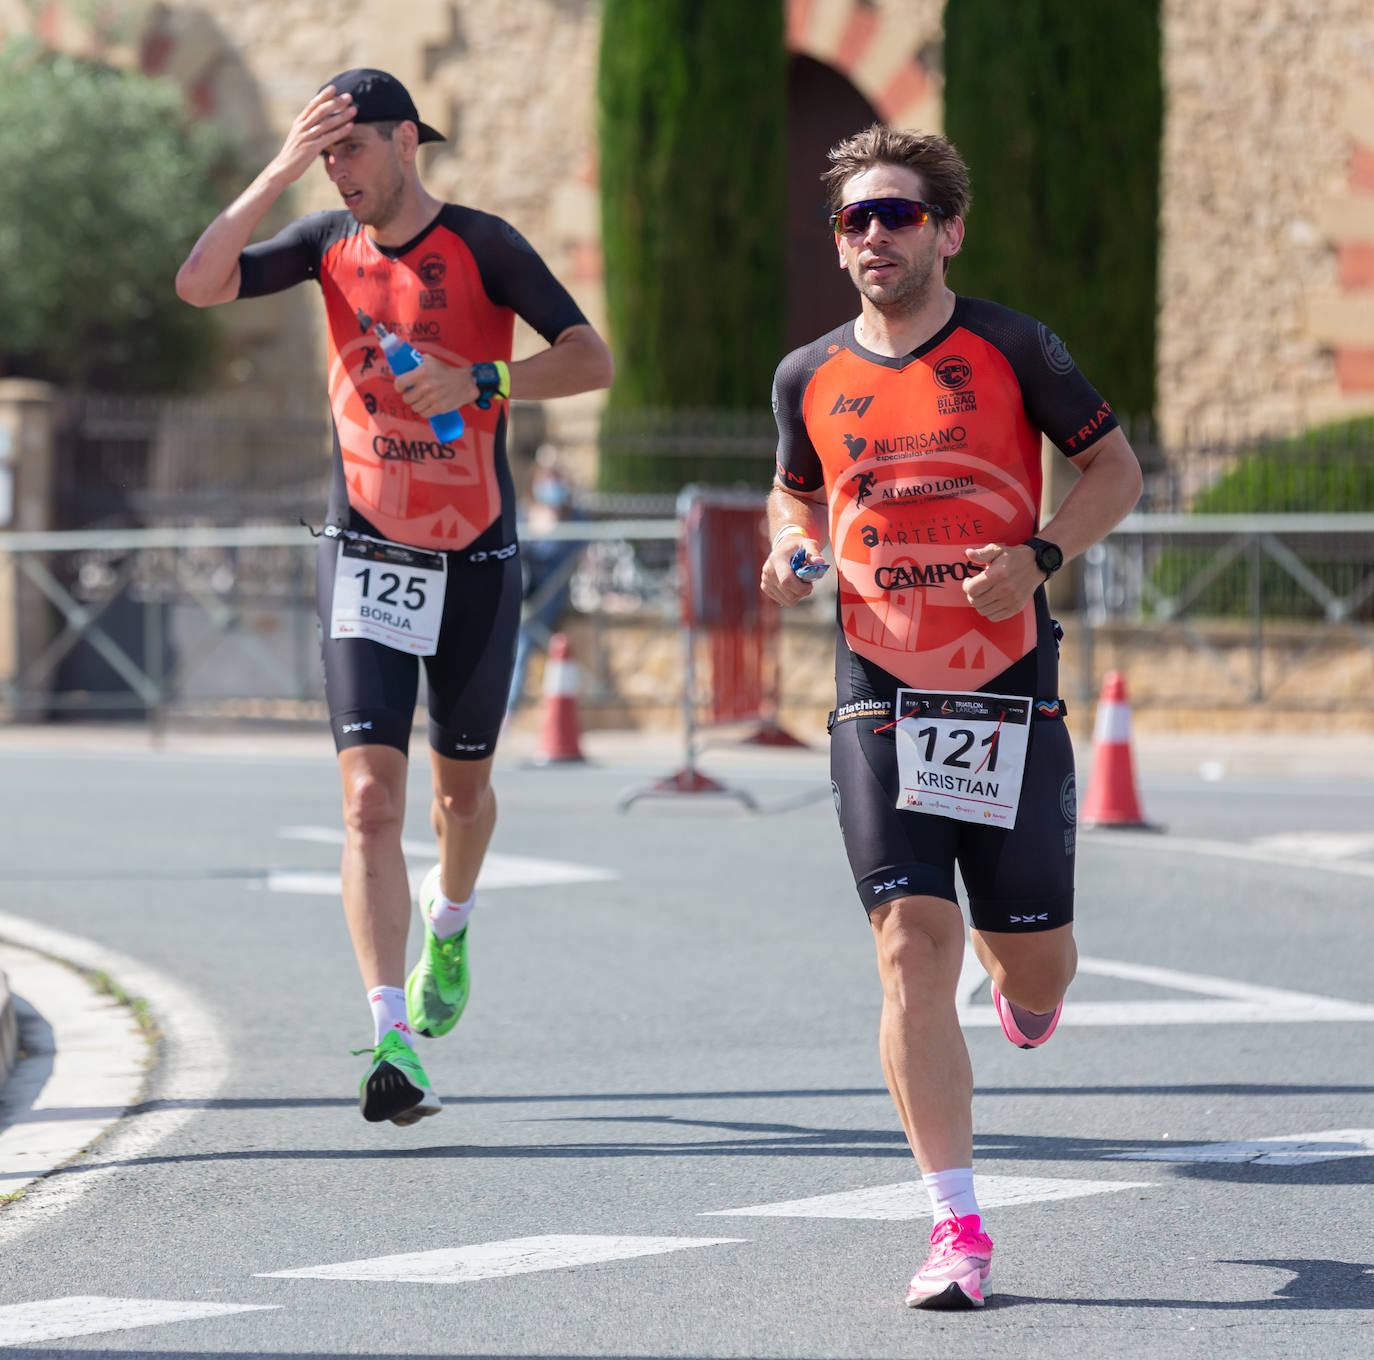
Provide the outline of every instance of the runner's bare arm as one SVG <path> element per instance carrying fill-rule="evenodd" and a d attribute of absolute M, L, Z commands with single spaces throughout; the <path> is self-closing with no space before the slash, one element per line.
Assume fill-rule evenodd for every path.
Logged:
<path fill-rule="evenodd" d="M 178 297 L 195 307 L 207 307 L 236 299 L 240 281 L 238 258 L 266 213 L 290 184 L 298 180 L 355 115 L 351 94 L 334 98 L 333 87 L 328 85 L 311 99 L 294 121 L 281 150 L 243 193 L 207 227 L 178 271 L 175 284 Z"/>
<path fill-rule="evenodd" d="M 609 387 L 614 379 L 614 363 L 610 350 L 592 325 L 573 325 L 561 332 L 550 347 L 525 359 L 509 363 L 511 398 L 535 400 L 561 397 Z"/>
<path fill-rule="evenodd" d="M 791 556 L 799 546 L 804 546 L 811 557 L 819 557 L 827 536 L 825 517 L 826 495 L 823 487 L 811 492 L 798 492 L 775 483 L 768 497 L 769 532 L 773 546 L 762 567 L 759 587 L 767 597 L 785 606 L 797 604 L 813 592 L 813 584 L 796 576 L 789 565 Z M 796 526 L 801 532 L 782 532 L 786 526 Z"/>
<path fill-rule="evenodd" d="M 1139 462 L 1120 428 L 1111 431 L 1090 449 L 1069 459 L 1081 474 L 1054 516 L 1038 531 L 1038 536 L 1059 546 L 1066 562 L 1106 536 L 1135 505 L 1143 485 Z M 967 598 L 982 616 L 996 623 L 1013 617 L 1023 609 L 1045 577 L 1036 564 L 1034 550 L 1023 545 L 990 544 L 978 549 L 965 549 L 968 561 L 982 565 L 986 570 L 962 583 Z"/>

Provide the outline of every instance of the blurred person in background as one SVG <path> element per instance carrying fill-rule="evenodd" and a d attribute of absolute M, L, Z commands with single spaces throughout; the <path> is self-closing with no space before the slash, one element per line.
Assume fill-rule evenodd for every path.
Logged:
<path fill-rule="evenodd" d="M 782 359 L 772 399 L 779 432 L 778 472 L 769 500 L 773 547 L 762 568 L 760 589 L 783 606 L 808 597 L 828 537 L 838 577 L 837 706 L 830 719 L 832 792 L 855 884 L 873 931 L 884 995 L 879 1040 L 884 1075 L 930 1196 L 935 1220 L 928 1257 L 907 1288 L 910 1307 L 981 1307 L 994 1248 L 982 1225 L 972 1173 L 972 1072 L 955 1002 L 966 938 L 953 875 L 957 863 L 968 894 L 973 947 L 992 980 L 992 998 L 1006 1038 L 1023 1048 L 1038 1047 L 1053 1035 L 1077 961 L 1072 927 L 1076 805 L 1073 757 L 1058 688 L 1058 647 L 1043 585 L 1059 567 L 1106 535 L 1134 505 L 1142 486 L 1138 462 L 1112 412 L 1046 325 L 991 302 L 957 296 L 946 284 L 946 270 L 963 243 L 970 194 L 967 167 L 946 139 L 875 126 L 832 147 L 826 174 L 838 259 L 859 292 L 860 316 Z M 1040 528 L 1043 434 L 1082 474 L 1057 511 Z"/>
<path fill-rule="evenodd" d="M 508 718 L 521 706 L 530 651 L 536 647 L 544 651 L 570 601 L 572 573 L 585 545 L 577 540 L 539 538 L 539 534 L 559 524 L 580 518 L 574 503 L 572 490 L 558 466 L 555 447 L 546 443 L 536 450 L 529 505 L 525 516 L 521 558 L 524 577 L 524 600 L 508 707 Z"/>
<path fill-rule="evenodd" d="M 510 687 L 522 594 L 514 499 L 505 447 L 509 398 L 548 399 L 609 386 L 614 370 L 609 350 L 521 233 L 499 217 L 432 197 L 421 183 L 416 159 L 420 145 L 445 139 L 420 116 L 402 83 L 379 69 L 353 69 L 332 78 L 305 104 L 271 163 L 201 236 L 176 276 L 179 297 L 201 307 L 275 292 L 312 279 L 320 286 L 327 317 L 329 394 L 334 424 L 333 479 L 316 574 L 327 701 L 343 787 L 342 903 L 374 1023 L 375 1042 L 358 1097 L 364 1119 L 405 1125 L 439 1112 L 440 1102 L 414 1050 L 414 1035 L 442 1036 L 456 1025 L 468 997 L 467 935 L 476 881 L 497 817 L 490 769 Z M 433 826 L 440 860 L 418 890 L 424 941 L 420 962 L 405 976 L 410 890 L 401 844 L 409 744 L 422 660 L 428 677 Z M 338 192 L 342 207 L 301 218 L 268 241 L 249 244 L 263 217 L 285 190 L 318 162 Z M 409 372 L 392 373 L 373 323 L 419 350 L 423 360 Z M 517 314 L 542 336 L 548 347 L 519 363 L 510 361 Z M 459 410 L 467 423 L 461 433 L 443 439 L 428 421 Z"/>

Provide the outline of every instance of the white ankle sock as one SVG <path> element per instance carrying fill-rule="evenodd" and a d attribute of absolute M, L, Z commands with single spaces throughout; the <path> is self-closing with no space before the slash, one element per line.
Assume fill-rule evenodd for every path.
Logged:
<path fill-rule="evenodd" d="M 440 887 L 437 892 L 431 908 L 429 919 L 435 935 L 440 940 L 449 939 L 465 928 L 475 907 L 475 890 L 465 902 L 456 902 L 446 896 Z"/>
<path fill-rule="evenodd" d="M 413 1047 L 413 1035 L 408 1022 L 405 993 L 402 988 L 393 986 L 378 986 L 368 990 L 368 998 L 374 1021 L 375 1043 L 379 1044 L 386 1033 L 394 1032 Z"/>
<path fill-rule="evenodd" d="M 972 1168 L 953 1168 L 923 1175 L 922 1180 L 930 1196 L 934 1216 L 937 1222 L 953 1213 L 957 1217 L 963 1218 L 971 1214 L 981 1216 L 974 1189 Z"/>

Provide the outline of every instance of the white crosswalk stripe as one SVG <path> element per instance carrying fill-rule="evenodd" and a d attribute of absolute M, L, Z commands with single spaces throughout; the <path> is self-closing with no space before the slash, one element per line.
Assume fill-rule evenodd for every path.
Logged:
<path fill-rule="evenodd" d="M 70 1296 L 53 1299 L 0 1306 L 0 1349 L 91 1334 L 222 1316 L 249 1311 L 272 1311 L 276 1306 L 190 1302 L 94 1296 Z"/>
<path fill-rule="evenodd" d="M 309 1267 L 261 1273 L 268 1278 L 320 1279 L 376 1282 L 463 1283 L 525 1273 L 557 1269 L 740 1242 L 746 1239 L 723 1238 L 571 1235 L 544 1235 Z"/>
<path fill-rule="evenodd" d="M 1078 973 L 1185 993 L 1188 999 L 1126 997 L 1110 1002 L 1082 1002 L 1069 995 L 1060 1024 L 1064 1029 L 1103 1026 L 1142 1026 L 1246 1023 L 1374 1022 L 1374 1005 L 1153 966 L 1085 956 L 1078 960 Z M 969 946 L 958 983 L 959 1020 L 963 1028 L 995 1028 L 1001 1023 L 983 991 L 987 976 Z"/>
<path fill-rule="evenodd" d="M 479 891 L 613 881 L 620 877 L 616 872 L 604 868 L 542 858 L 489 852 L 485 857 L 476 885 Z M 339 874 L 336 870 L 321 871 L 271 870 L 266 875 L 265 886 L 269 892 L 339 897 L 341 890 Z M 344 840 L 343 832 L 335 827 L 287 826 L 279 832 L 280 838 L 341 847 Z M 413 861 L 414 880 L 435 861 L 436 851 L 433 842 L 402 841 L 402 849 L 408 859 Z"/>
<path fill-rule="evenodd" d="M 1347 1129 L 1291 1135 L 1254 1140 L 1171 1147 L 1112 1154 L 1104 1159 L 1182 1163 L 1248 1163 L 1256 1165 L 1296 1166 L 1343 1158 L 1374 1156 L 1374 1130 Z"/>
<path fill-rule="evenodd" d="M 894 1220 L 929 1219 L 932 1211 L 925 1185 L 918 1180 L 740 1208 L 711 1211 L 701 1216 L 791 1217 Z M 1148 1182 L 1103 1181 L 976 1175 L 973 1182 L 980 1207 L 986 1209 L 1144 1188 Z"/>

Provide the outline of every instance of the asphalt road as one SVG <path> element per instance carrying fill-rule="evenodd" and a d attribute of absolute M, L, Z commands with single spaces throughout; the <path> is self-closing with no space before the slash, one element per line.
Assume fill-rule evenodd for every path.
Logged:
<path fill-rule="evenodd" d="M 165 1038 L 144 1100 L 98 1146 L 0 1210 L 0 1348 L 17 1355 L 793 1357 L 1316 1356 L 1369 1354 L 1374 1278 L 1374 782 L 1356 778 L 1154 776 L 1141 789 L 1164 834 L 1088 833 L 1080 837 L 1078 937 L 1086 961 L 1055 1041 L 1029 1054 L 1008 1045 L 970 975 L 966 1026 L 976 1074 L 976 1159 L 987 1226 L 997 1245 L 990 1303 L 980 1314 L 913 1314 L 902 1305 L 905 1283 L 925 1254 L 929 1214 L 881 1077 L 875 1042 L 879 995 L 869 935 L 848 876 L 819 755 L 732 754 L 716 767 L 760 802 L 756 816 L 726 798 L 646 800 L 617 813 L 618 795 L 673 765 L 672 756 L 543 771 L 503 759 L 493 878 L 473 924 L 473 1001 L 457 1032 L 421 1049 L 445 1112 L 408 1129 L 364 1124 L 355 1101 L 371 1026 L 336 900 L 338 800 L 333 762 L 317 745 L 190 751 L 82 748 L 71 742 L 0 748 L 0 911 L 137 960 Z M 427 778 L 419 767 L 411 784 L 412 869 L 425 867 Z"/>

